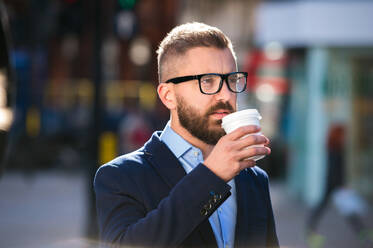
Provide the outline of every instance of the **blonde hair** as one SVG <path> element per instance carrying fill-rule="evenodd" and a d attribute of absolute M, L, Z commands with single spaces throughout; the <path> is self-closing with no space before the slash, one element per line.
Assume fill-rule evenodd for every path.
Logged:
<path fill-rule="evenodd" d="M 213 47 L 217 48 L 222 49 L 228 48 L 231 52 L 236 61 L 236 57 L 231 40 L 219 29 L 205 24 L 196 22 L 193 22 L 180 25 L 172 29 L 167 35 L 161 42 L 157 51 L 158 73 L 159 83 L 161 83 L 162 72 L 162 68 L 167 60 L 169 58 L 173 56 L 182 55 L 186 53 L 189 49 L 197 47 Z"/>

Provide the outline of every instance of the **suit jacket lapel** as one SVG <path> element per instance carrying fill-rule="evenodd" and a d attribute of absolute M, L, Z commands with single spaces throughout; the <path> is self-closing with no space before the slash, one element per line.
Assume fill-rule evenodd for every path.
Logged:
<path fill-rule="evenodd" d="M 236 221 L 235 240 L 235 247 L 244 247 L 246 242 L 242 238 L 246 237 L 248 232 L 248 225 L 247 227 L 249 217 L 247 214 L 247 208 L 249 200 L 249 195 L 248 191 L 253 187 L 250 187 L 250 180 L 245 180 L 245 177 L 247 177 L 247 171 L 241 171 L 239 175 L 235 177 L 236 190 L 237 200 L 237 217 Z"/>
<path fill-rule="evenodd" d="M 150 141 L 145 144 L 144 152 L 147 158 L 150 163 L 160 176 L 170 188 L 170 191 L 186 174 L 186 173 L 178 159 L 175 156 L 168 148 L 164 143 L 159 140 L 159 133 L 154 133 Z M 217 245 L 215 237 L 208 219 L 207 219 L 198 226 L 198 230 L 207 247 L 216 247 Z"/>
<path fill-rule="evenodd" d="M 160 141 L 157 133 L 154 133 L 150 141 L 145 144 L 144 152 L 148 160 L 153 167 L 160 176 L 170 188 L 170 189 L 174 187 L 186 174 L 186 173 L 179 161 L 163 142 Z"/>

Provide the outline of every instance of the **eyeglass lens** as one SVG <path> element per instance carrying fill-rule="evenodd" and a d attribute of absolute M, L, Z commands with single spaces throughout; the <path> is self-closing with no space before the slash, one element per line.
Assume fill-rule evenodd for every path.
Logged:
<path fill-rule="evenodd" d="M 219 89 L 220 83 L 222 79 L 220 75 L 216 74 L 209 74 L 201 77 L 200 82 L 202 91 L 209 94 L 216 93 Z M 227 78 L 227 82 L 229 85 L 230 90 L 234 92 L 239 93 L 243 91 L 245 87 L 246 81 L 245 75 L 242 73 L 232 73 L 234 74 L 230 74 Z"/>

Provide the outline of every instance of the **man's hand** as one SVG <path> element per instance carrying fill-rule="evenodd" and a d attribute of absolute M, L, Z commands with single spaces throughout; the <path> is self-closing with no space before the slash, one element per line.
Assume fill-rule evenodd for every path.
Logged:
<path fill-rule="evenodd" d="M 247 160 L 247 158 L 259 155 L 267 155 L 271 152 L 270 148 L 264 146 L 260 147 L 249 147 L 249 146 L 262 144 L 267 145 L 270 141 L 264 136 L 256 133 L 260 131 L 260 127 L 252 125 L 241 127 L 222 137 L 205 160 L 204 164 L 213 172 L 218 176 L 227 182 L 237 175 L 238 175 L 241 170 L 255 166 L 255 160 Z M 248 135 L 247 138 L 243 136 Z"/>

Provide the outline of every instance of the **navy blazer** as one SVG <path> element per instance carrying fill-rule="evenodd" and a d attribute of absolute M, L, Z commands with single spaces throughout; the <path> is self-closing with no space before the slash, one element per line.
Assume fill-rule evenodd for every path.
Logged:
<path fill-rule="evenodd" d="M 112 247 L 126 246 L 177 247 L 217 247 L 216 240 L 209 222 L 208 218 L 230 195 L 230 186 L 201 163 L 187 175 L 179 161 L 164 143 L 159 140 L 160 132 L 155 132 L 149 141 L 140 149 L 132 153 L 121 156 L 100 167 L 96 174 L 94 184 L 101 241 Z M 243 171 L 235 179 L 237 194 L 237 217 L 235 235 L 235 247 L 278 247 L 278 242 L 269 192 L 268 175 L 257 166 Z"/>

